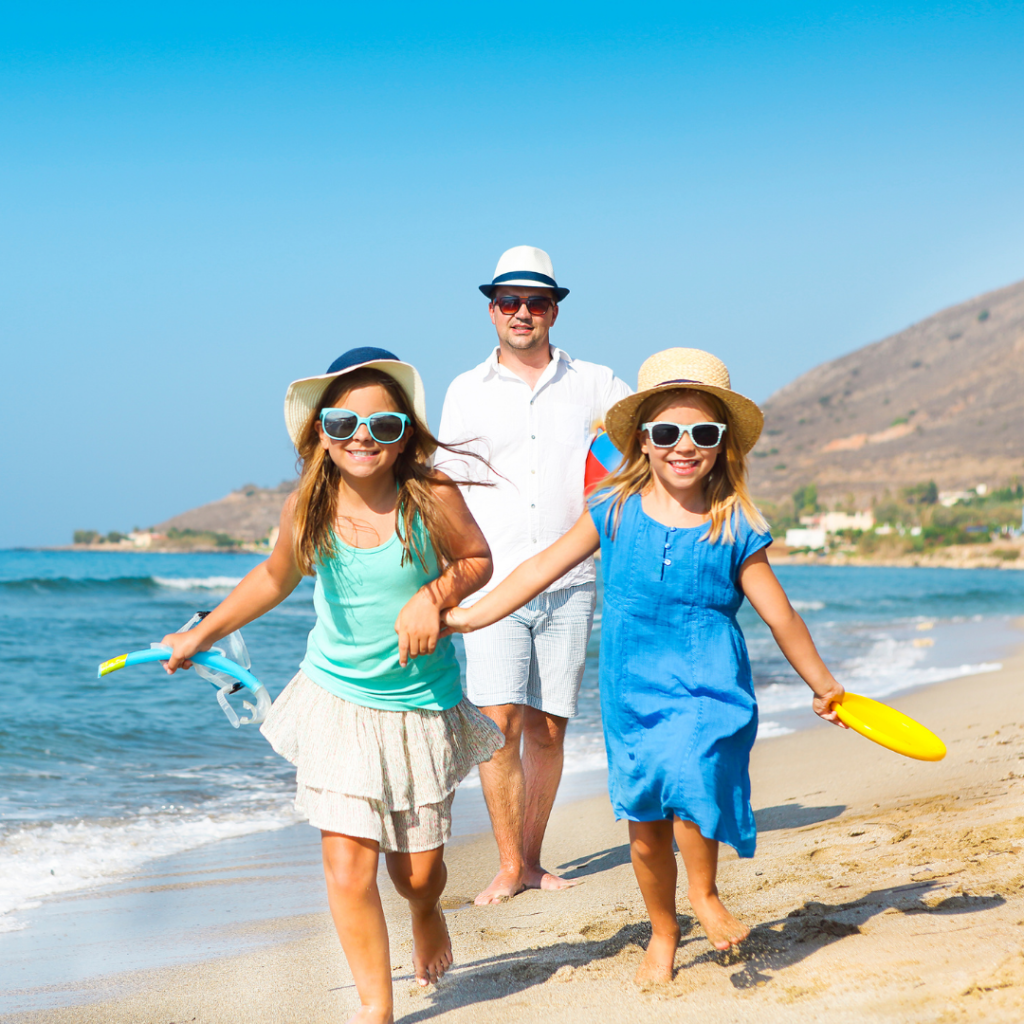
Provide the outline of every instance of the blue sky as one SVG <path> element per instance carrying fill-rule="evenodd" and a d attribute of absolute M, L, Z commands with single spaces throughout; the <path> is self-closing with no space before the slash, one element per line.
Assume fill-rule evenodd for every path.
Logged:
<path fill-rule="evenodd" d="M 759 401 L 806 369 L 968 297 L 1024 277 L 1024 8 L 1014 3 L 556 5 L 519 10 L 485 5 L 166 5 L 44 4 L 5 7 L 0 46 L 0 475 L 0 546 L 65 543 L 74 528 L 124 529 L 153 523 L 247 483 L 274 485 L 294 471 L 280 406 L 289 380 L 323 371 L 338 353 L 361 343 L 390 347 L 422 368 L 435 424 L 448 380 L 485 357 L 494 338 L 477 285 L 490 277 L 500 251 L 519 243 L 550 251 L 561 283 L 571 288 L 554 339 L 573 355 L 608 364 L 631 383 L 644 356 L 674 344 L 707 348 L 727 360 L 735 386 Z"/>

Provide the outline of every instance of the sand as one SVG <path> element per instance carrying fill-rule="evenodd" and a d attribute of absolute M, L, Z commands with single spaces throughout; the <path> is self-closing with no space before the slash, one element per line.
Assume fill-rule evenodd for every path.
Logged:
<path fill-rule="evenodd" d="M 599 1021 L 1013 1022 L 1024 1021 L 1024 656 L 1007 660 L 1002 671 L 935 685 L 891 702 L 940 733 L 950 750 L 943 763 L 912 762 L 826 724 L 756 745 L 751 769 L 760 834 L 757 857 L 744 862 L 727 850 L 718 878 L 725 903 L 754 929 L 740 950 L 721 954 L 707 943 L 681 891 L 677 905 L 683 932 L 672 983 L 642 990 L 632 983 L 649 931 L 629 861 L 625 825 L 613 821 L 606 798 L 594 798 L 555 809 L 544 859 L 581 884 L 562 893 L 527 892 L 498 907 L 476 908 L 469 902 L 494 871 L 495 853 L 489 836 L 454 843 L 448 853 L 450 880 L 445 902 L 458 967 L 427 993 L 414 987 L 407 919 L 399 898 L 385 893 L 392 937 L 397 1019 L 406 1023 L 535 1021 L 589 1024 Z M 326 912 L 247 926 L 269 931 L 280 940 L 241 956 L 100 979 L 99 1001 L 4 1017 L 3 1021 L 123 1024 L 245 1024 L 346 1021 L 358 1001 Z"/>

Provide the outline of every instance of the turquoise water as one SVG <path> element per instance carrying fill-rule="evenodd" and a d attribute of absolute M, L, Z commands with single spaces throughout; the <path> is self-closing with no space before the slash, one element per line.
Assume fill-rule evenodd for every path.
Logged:
<path fill-rule="evenodd" d="M 0 722 L 0 931 L 25 927 L 28 911 L 47 896 L 113 881 L 153 860 L 219 840 L 283 827 L 296 821 L 291 805 L 293 769 L 273 754 L 256 729 L 231 729 L 217 705 L 212 688 L 189 672 L 169 680 L 157 666 L 139 666 L 96 679 L 97 664 L 119 653 L 141 648 L 184 623 L 196 609 L 213 607 L 259 558 L 243 554 L 183 555 L 2 551 L 0 555 L 0 695 L 5 713 Z M 938 680 L 990 670 L 1016 637 L 1009 620 L 1024 613 L 1024 572 L 783 567 L 778 574 L 814 633 L 822 652 L 844 683 L 862 693 L 882 696 Z M 307 580 L 283 605 L 244 630 L 255 672 L 275 696 L 295 672 L 313 621 L 312 586 Z M 813 724 L 806 687 L 791 672 L 758 618 L 746 606 L 741 614 L 753 662 L 765 737 Z M 588 656 L 579 717 L 569 726 L 567 771 L 590 778 L 604 763 L 596 689 L 599 618 Z M 467 797 L 478 783 L 473 776 L 466 783 Z"/>

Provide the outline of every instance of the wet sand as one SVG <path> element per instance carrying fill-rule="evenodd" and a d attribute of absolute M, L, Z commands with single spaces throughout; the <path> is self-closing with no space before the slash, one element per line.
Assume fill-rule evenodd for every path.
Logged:
<path fill-rule="evenodd" d="M 1024 656 L 1016 655 L 998 672 L 942 683 L 890 701 L 942 735 L 950 751 L 942 763 L 912 762 L 826 724 L 756 745 L 751 770 L 760 835 L 757 857 L 743 862 L 726 850 L 718 881 L 727 906 L 754 927 L 740 950 L 720 954 L 707 943 L 682 891 L 677 904 L 683 933 L 672 983 L 642 990 L 631 982 L 650 932 L 629 862 L 625 825 L 614 821 L 604 796 L 564 805 L 554 811 L 545 861 L 581 884 L 562 893 L 527 892 L 498 907 L 476 908 L 469 902 L 495 870 L 493 842 L 486 836 L 458 841 L 450 848 L 446 909 L 458 965 L 438 987 L 425 993 L 414 986 L 407 919 L 400 899 L 384 894 L 392 935 L 397 1021 L 413 1022 L 628 1021 L 943 1022 L 979 1020 L 1020 1024 L 1024 1011 Z M 252 946 L 246 954 L 96 979 L 67 993 L 67 1006 L 0 1017 L 3 1021 L 126 1024 L 246 1024 L 345 1021 L 357 1006 L 356 995 L 326 912 L 239 925 L 238 940 Z"/>

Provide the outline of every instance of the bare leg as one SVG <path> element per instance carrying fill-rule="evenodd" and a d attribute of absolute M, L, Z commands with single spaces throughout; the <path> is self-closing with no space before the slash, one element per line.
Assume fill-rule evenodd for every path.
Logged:
<path fill-rule="evenodd" d="M 739 943 L 749 935 L 749 928 L 734 918 L 720 901 L 716 883 L 719 842 L 705 838 L 696 824 L 675 818 L 673 824 L 676 841 L 682 856 L 688 879 L 688 896 L 692 907 L 710 942 L 719 950 L 726 950 Z"/>
<path fill-rule="evenodd" d="M 424 987 L 439 980 L 453 963 L 451 943 L 442 909 L 439 902 L 447 881 L 447 871 L 443 859 L 444 848 L 442 846 L 430 851 L 411 853 L 386 853 L 386 861 L 389 874 L 398 892 L 407 899 L 410 905 L 414 943 L 414 969 L 418 984 Z"/>
<path fill-rule="evenodd" d="M 380 848 L 376 841 L 322 831 L 322 852 L 330 910 L 344 952 L 355 981 L 361 1004 L 360 1010 L 350 1019 L 350 1024 L 393 1024 L 393 1001 L 389 944 L 387 930 L 376 879 Z"/>
<path fill-rule="evenodd" d="M 637 984 L 671 982 L 675 954 L 680 936 L 675 903 L 677 875 L 677 867 L 672 842 L 673 835 L 672 822 L 668 820 L 648 822 L 629 822 L 631 859 L 652 926 L 652 935 L 644 961 L 635 977 Z"/>
<path fill-rule="evenodd" d="M 548 821 L 562 773 L 564 737 L 568 720 L 528 706 L 524 709 L 522 761 L 525 787 L 525 809 L 523 839 L 524 887 L 551 890 L 563 889 L 577 884 L 546 871 L 541 865 L 541 849 Z"/>
<path fill-rule="evenodd" d="M 523 856 L 524 782 L 520 748 L 523 720 L 523 705 L 509 704 L 479 708 L 484 713 L 494 720 L 505 736 L 505 744 L 490 760 L 479 765 L 481 783 L 498 849 L 500 864 L 498 872 L 487 888 L 475 898 L 476 905 L 495 904 L 523 890 Z"/>

